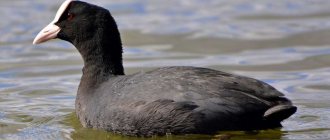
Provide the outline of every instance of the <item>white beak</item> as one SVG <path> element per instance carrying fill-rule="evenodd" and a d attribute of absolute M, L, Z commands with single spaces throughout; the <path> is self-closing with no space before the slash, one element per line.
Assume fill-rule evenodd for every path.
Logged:
<path fill-rule="evenodd" d="M 37 44 L 45 42 L 52 39 L 56 38 L 58 33 L 60 32 L 60 28 L 54 24 L 52 23 L 50 24 L 40 31 L 36 37 L 35 38 L 33 42 L 33 44 Z"/>
<path fill-rule="evenodd" d="M 56 15 L 53 21 L 38 33 L 38 34 L 35 38 L 33 42 L 33 44 L 37 44 L 45 42 L 52 39 L 56 38 L 58 33 L 59 33 L 61 29 L 56 25 L 55 24 L 60 18 L 66 9 L 70 4 L 73 1 L 71 0 L 66 0 L 60 7 L 56 14 Z"/>

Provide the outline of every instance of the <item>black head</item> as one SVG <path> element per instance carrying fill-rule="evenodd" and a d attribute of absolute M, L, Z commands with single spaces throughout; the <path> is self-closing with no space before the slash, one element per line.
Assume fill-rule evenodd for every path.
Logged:
<path fill-rule="evenodd" d="M 118 32 L 116 23 L 108 10 L 98 6 L 80 1 L 66 0 L 59 9 L 57 13 L 53 22 L 52 22 L 45 28 L 40 32 L 34 41 L 34 44 L 45 42 L 51 39 L 57 38 L 68 41 L 74 44 L 79 43 L 92 39 L 96 35 L 100 35 L 100 32 L 109 31 L 115 36 L 119 36 L 119 32 Z"/>
<path fill-rule="evenodd" d="M 109 11 L 101 7 L 83 2 L 79 1 L 73 1 L 64 12 L 60 18 L 55 24 L 61 28 L 60 32 L 57 34 L 57 38 L 65 40 L 75 44 L 84 42 L 85 40 L 89 40 L 98 35 L 99 35 L 106 30 L 117 29 L 115 22 L 111 15 Z M 111 33 L 118 35 L 118 33 L 112 31 Z"/>
<path fill-rule="evenodd" d="M 90 39 L 97 32 L 98 28 L 102 28 L 102 19 L 106 14 L 110 15 L 108 11 L 100 7 L 83 2 L 78 1 L 74 1 L 69 4 L 67 8 L 63 13 L 57 22 L 53 23 L 56 25 L 61 29 L 59 33 L 57 34 L 57 38 L 62 39 L 68 41 L 72 43 Z"/>
<path fill-rule="evenodd" d="M 122 46 L 119 32 L 115 21 L 108 10 L 104 8 L 91 4 L 84 2 L 78 1 L 66 0 L 61 6 L 56 14 L 55 19 L 47 26 L 37 35 L 33 43 L 38 44 L 52 39 L 57 38 L 70 42 L 76 47 L 81 54 L 84 60 L 86 69 L 86 64 L 95 65 L 97 62 L 100 66 L 107 67 L 104 69 L 110 69 L 112 73 L 119 74 L 123 74 L 122 61 Z"/>

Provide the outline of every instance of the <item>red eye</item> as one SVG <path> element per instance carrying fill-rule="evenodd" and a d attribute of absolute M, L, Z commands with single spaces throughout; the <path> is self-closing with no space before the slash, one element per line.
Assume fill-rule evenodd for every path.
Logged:
<path fill-rule="evenodd" d="M 72 20 L 74 17 L 75 16 L 71 13 L 68 13 L 67 19 L 70 20 Z"/>

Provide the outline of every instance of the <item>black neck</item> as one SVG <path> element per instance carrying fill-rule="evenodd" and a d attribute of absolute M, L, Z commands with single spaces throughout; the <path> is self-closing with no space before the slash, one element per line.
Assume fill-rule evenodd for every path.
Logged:
<path fill-rule="evenodd" d="M 124 69 L 122 63 L 122 46 L 120 36 L 117 28 L 110 30 L 99 28 L 96 34 L 92 39 L 86 40 L 77 40 L 73 42 L 76 47 L 80 53 L 83 59 L 84 63 L 83 74 L 81 82 L 86 82 L 80 84 L 86 84 L 85 86 L 91 87 L 92 86 L 96 86 L 108 79 L 109 77 L 119 75 L 124 75 Z"/>

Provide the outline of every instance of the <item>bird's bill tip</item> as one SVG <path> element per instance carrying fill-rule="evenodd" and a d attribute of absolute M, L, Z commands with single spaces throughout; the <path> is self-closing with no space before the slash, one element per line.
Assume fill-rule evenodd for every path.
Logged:
<path fill-rule="evenodd" d="M 60 31 L 60 27 L 59 27 L 56 25 L 52 23 L 50 24 L 40 31 L 36 37 L 35 38 L 33 42 L 34 46 L 35 44 L 39 44 L 55 38 L 57 37 L 57 35 Z"/>

